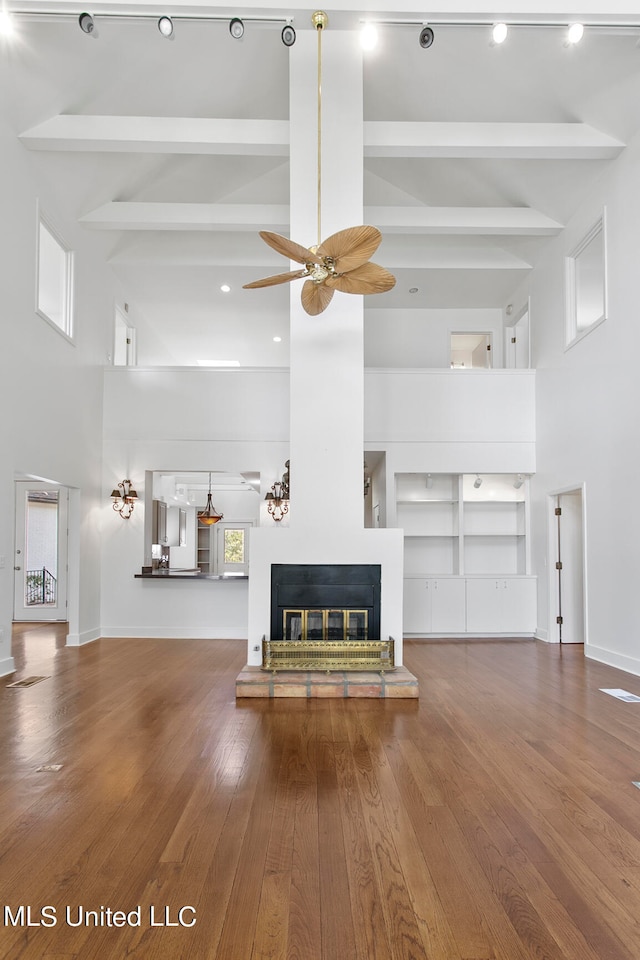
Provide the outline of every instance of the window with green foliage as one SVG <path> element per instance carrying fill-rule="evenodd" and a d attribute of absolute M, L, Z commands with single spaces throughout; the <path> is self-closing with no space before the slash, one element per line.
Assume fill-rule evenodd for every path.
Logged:
<path fill-rule="evenodd" d="M 224 564 L 232 563 L 245 564 L 245 528 L 228 528 L 224 530 Z"/>

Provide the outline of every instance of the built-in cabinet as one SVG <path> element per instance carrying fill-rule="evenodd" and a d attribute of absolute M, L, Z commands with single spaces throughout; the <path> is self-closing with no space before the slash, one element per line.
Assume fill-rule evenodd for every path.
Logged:
<path fill-rule="evenodd" d="M 528 480 L 519 474 L 447 474 L 403 473 L 396 475 L 396 522 L 404 531 L 404 633 L 411 635 L 448 634 L 532 634 L 536 627 L 536 578 L 530 575 L 528 532 Z"/>

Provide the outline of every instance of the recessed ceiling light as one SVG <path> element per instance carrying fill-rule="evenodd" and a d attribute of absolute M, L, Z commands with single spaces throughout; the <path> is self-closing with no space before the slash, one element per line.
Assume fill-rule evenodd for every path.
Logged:
<path fill-rule="evenodd" d="M 223 293 L 227 293 L 230 292 L 231 288 L 228 284 L 221 284 L 220 289 Z"/>
<path fill-rule="evenodd" d="M 409 288 L 409 293 L 414 294 L 418 292 L 418 288 L 416 287 L 411 287 L 413 288 Z"/>
<path fill-rule="evenodd" d="M 277 342 L 278 343 L 282 341 L 282 338 L 279 336 L 274 336 L 273 338 L 273 342 Z"/>

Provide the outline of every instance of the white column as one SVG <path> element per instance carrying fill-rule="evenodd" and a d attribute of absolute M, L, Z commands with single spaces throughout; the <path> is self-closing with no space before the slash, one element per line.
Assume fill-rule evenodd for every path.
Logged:
<path fill-rule="evenodd" d="M 291 440 L 292 528 L 325 526 L 329 520 L 336 529 L 363 528 L 363 296 L 336 292 L 328 308 L 316 318 L 305 314 L 300 302 L 302 281 L 295 281 L 291 287 Z M 362 55 L 356 34 L 332 30 L 330 25 L 322 32 L 322 201 L 321 224 L 322 240 L 342 229 L 363 224 L 363 142 Z M 300 31 L 290 62 L 291 192 L 291 238 L 305 246 L 317 244 L 317 32 Z"/>

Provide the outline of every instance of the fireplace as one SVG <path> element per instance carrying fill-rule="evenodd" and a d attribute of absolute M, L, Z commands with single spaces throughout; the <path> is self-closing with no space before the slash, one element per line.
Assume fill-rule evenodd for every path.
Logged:
<path fill-rule="evenodd" d="M 394 668 L 394 644 L 391 638 L 382 640 L 380 633 L 381 566 L 377 564 L 272 564 L 271 569 L 271 637 L 263 640 L 263 668 L 270 670 L 388 670 Z"/>

